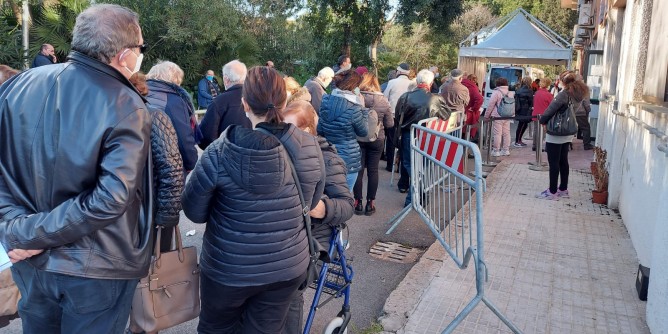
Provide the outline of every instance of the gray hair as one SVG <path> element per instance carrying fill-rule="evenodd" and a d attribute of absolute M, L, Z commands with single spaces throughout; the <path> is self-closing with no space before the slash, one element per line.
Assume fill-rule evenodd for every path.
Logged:
<path fill-rule="evenodd" d="M 233 60 L 222 67 L 223 76 L 227 78 L 231 84 L 242 84 L 245 80 L 247 73 L 247 69 L 246 65 L 238 60 Z"/>
<path fill-rule="evenodd" d="M 108 4 L 100 4 L 89 7 L 77 16 L 75 25 L 73 31 L 73 37 L 71 45 L 72 49 L 83 53 L 89 56 L 105 63 L 110 64 L 115 55 L 125 48 L 139 43 L 140 35 L 140 28 L 137 14 L 129 9 L 118 5 Z"/>
<path fill-rule="evenodd" d="M 416 80 L 418 84 L 429 84 L 433 83 L 434 77 L 434 73 L 427 69 L 422 69 L 417 75 Z"/>
<path fill-rule="evenodd" d="M 318 77 L 321 79 L 329 79 L 333 78 L 335 74 L 332 68 L 328 67 L 323 67 L 318 73 Z"/>
<path fill-rule="evenodd" d="M 170 61 L 158 61 L 158 63 L 152 67 L 146 76 L 147 79 L 153 79 L 165 81 L 173 83 L 180 86 L 183 80 L 184 76 L 184 71 L 176 64 Z"/>

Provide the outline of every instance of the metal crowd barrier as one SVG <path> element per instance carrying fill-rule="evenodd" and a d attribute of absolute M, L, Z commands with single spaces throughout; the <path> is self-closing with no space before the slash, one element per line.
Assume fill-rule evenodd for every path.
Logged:
<path fill-rule="evenodd" d="M 477 145 L 454 136 L 419 125 L 413 125 L 411 133 L 411 179 L 412 203 L 391 219 L 393 224 L 387 232 L 391 233 L 412 210 L 416 211 L 422 220 L 430 229 L 436 238 L 460 269 L 466 269 L 472 259 L 475 267 L 476 277 L 476 295 L 445 329 L 442 333 L 451 333 L 481 301 L 516 334 L 522 332 L 498 310 L 485 294 L 485 280 L 487 276 L 487 268 L 484 261 L 484 242 L 483 193 L 485 189 L 485 182 L 482 176 L 482 158 Z M 474 159 L 476 177 L 472 178 L 465 175 L 464 164 L 467 151 L 472 152 Z"/>
<path fill-rule="evenodd" d="M 420 121 L 416 124 L 444 133 L 450 133 L 456 136 L 461 136 L 461 132 L 465 122 L 466 117 L 464 112 L 452 112 L 448 120 L 442 120 L 437 117 L 428 118 Z M 390 182 L 391 186 L 394 182 L 395 171 L 399 168 L 399 163 L 393 163 L 392 168 Z M 400 148 L 395 148 L 395 160 L 398 156 L 398 152 Z"/>

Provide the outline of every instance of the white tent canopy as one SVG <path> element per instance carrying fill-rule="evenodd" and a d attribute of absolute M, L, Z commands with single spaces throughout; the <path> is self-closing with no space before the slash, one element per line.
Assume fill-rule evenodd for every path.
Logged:
<path fill-rule="evenodd" d="M 569 65 L 572 57 L 572 49 L 569 43 L 522 8 L 514 11 L 505 17 L 498 20 L 489 26 L 472 34 L 465 40 L 460 43 L 459 58 L 461 63 L 467 63 L 472 61 L 479 62 L 483 60 L 492 63 L 525 64 Z"/>

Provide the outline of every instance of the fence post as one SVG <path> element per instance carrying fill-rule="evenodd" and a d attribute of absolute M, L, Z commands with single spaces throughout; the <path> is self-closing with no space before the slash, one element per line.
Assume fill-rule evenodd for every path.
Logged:
<path fill-rule="evenodd" d="M 527 163 L 532 166 L 529 167 L 530 170 L 539 171 L 548 171 L 547 163 L 542 161 L 542 150 L 543 126 L 539 122 L 539 117 L 535 121 L 536 132 L 534 130 L 534 138 L 535 153 L 536 155 L 535 160 Z"/>
<path fill-rule="evenodd" d="M 482 166 L 489 167 L 494 167 L 498 165 L 498 162 L 491 160 L 491 156 L 492 134 L 492 124 L 493 120 L 491 119 L 488 121 L 483 121 L 481 124 L 487 123 L 487 125 L 483 126 L 485 131 L 485 138 L 484 138 L 486 145 L 486 152 L 484 158 L 482 162 Z"/>

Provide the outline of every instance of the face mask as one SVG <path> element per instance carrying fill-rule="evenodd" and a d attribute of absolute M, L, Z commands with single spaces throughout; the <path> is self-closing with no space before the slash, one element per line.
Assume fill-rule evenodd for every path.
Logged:
<path fill-rule="evenodd" d="M 354 89 L 354 93 L 357 95 L 361 94 L 360 93 L 360 91 L 359 87 L 357 87 Z"/>
<path fill-rule="evenodd" d="M 435 73 L 434 77 L 437 78 L 441 77 L 440 76 L 440 73 Z"/>
<path fill-rule="evenodd" d="M 206 78 L 208 81 L 212 81 L 213 80 L 213 76 L 207 75 Z"/>
<path fill-rule="evenodd" d="M 341 68 L 342 71 L 346 71 L 351 69 L 352 65 L 351 63 L 347 65 L 346 66 Z"/>
<path fill-rule="evenodd" d="M 566 86 L 562 83 L 558 83 L 560 84 L 558 85 L 560 89 L 562 89 Z"/>
<path fill-rule="evenodd" d="M 287 92 L 287 98 L 290 98 L 292 94 L 291 92 Z"/>
<path fill-rule="evenodd" d="M 328 79 L 323 81 L 324 86 L 327 87 L 329 86 L 332 80 L 331 78 Z"/>
<path fill-rule="evenodd" d="M 133 75 L 138 72 L 140 71 L 143 59 L 143 54 L 140 53 L 137 57 L 135 64 L 135 66 L 133 70 L 131 70 L 127 67 L 124 68 Z M 128 49 L 125 50 L 134 53 L 132 50 Z"/>

